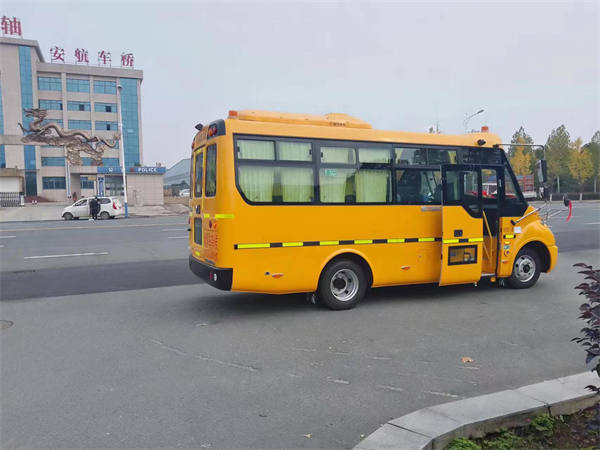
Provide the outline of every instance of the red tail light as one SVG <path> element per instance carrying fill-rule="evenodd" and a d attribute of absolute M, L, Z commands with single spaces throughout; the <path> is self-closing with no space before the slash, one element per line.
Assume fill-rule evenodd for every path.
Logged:
<path fill-rule="evenodd" d="M 114 201 L 113 201 L 112 205 L 113 209 L 115 209 L 116 211 L 117 207 Z"/>

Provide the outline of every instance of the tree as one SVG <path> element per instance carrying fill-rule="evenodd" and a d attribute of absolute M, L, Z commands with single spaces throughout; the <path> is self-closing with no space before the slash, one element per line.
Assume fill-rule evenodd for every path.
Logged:
<path fill-rule="evenodd" d="M 589 151 L 582 148 L 582 138 L 577 138 L 571 145 L 571 151 L 568 166 L 570 173 L 578 184 L 580 189 L 580 200 L 584 183 L 593 175 L 592 160 Z"/>
<path fill-rule="evenodd" d="M 533 144 L 533 138 L 525 132 L 524 128 L 522 125 L 513 135 L 511 139 L 511 144 L 521 143 L 522 144 Z M 507 155 L 508 159 L 512 158 L 517 148 L 516 146 L 510 145 Z"/>
<path fill-rule="evenodd" d="M 600 131 L 596 131 L 588 144 L 583 147 L 589 151 L 592 163 L 594 184 L 594 192 L 596 192 L 598 180 L 600 176 Z"/>
<path fill-rule="evenodd" d="M 564 125 L 562 125 L 557 128 L 552 130 L 548 138 L 546 145 L 546 155 L 548 170 L 548 177 L 552 184 L 560 178 L 564 180 L 570 175 L 569 168 L 568 169 L 570 150 L 570 136 Z"/>
<path fill-rule="evenodd" d="M 530 147 L 516 145 L 510 147 L 514 149 L 510 162 L 512 167 L 515 175 L 528 175 L 532 173 L 532 158 L 531 151 Z M 511 142 L 518 144 L 523 144 L 525 140 L 522 136 L 518 136 L 516 142 Z"/>

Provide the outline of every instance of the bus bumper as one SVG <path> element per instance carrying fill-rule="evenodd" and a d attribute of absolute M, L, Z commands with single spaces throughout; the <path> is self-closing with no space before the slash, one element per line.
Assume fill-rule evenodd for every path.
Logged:
<path fill-rule="evenodd" d="M 558 248 L 555 244 L 554 246 L 547 247 L 550 255 L 550 261 L 547 273 L 552 271 L 556 265 L 558 256 Z"/>
<path fill-rule="evenodd" d="M 211 266 L 197 260 L 191 255 L 189 257 L 189 262 L 190 270 L 196 275 L 210 285 L 221 290 L 231 290 L 233 269 L 229 268 L 219 268 Z"/>

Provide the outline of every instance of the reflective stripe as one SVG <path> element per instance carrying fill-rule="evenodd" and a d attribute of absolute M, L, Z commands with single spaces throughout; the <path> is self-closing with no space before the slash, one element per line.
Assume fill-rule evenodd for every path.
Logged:
<path fill-rule="evenodd" d="M 513 234 L 505 234 L 504 237 L 506 239 L 511 239 L 515 237 L 515 235 Z"/>
<path fill-rule="evenodd" d="M 468 242 L 483 242 L 483 238 L 470 238 L 469 237 Z"/>
<path fill-rule="evenodd" d="M 215 214 L 214 218 L 215 217 L 217 219 L 225 219 L 234 218 L 234 215 L 232 214 Z"/>
<path fill-rule="evenodd" d="M 235 244 L 233 249 L 271 248 L 288 247 L 300 247 L 323 246 L 350 245 L 373 244 L 415 243 L 418 242 L 433 242 L 442 241 L 442 238 L 427 237 L 425 238 L 401 238 L 379 239 L 338 240 L 318 241 L 305 241 L 283 242 L 262 243 L 252 244 Z M 459 242 L 458 238 L 444 242 Z M 468 241 L 465 237 L 464 242 Z"/>
<path fill-rule="evenodd" d="M 283 242 L 282 245 L 284 247 L 298 247 L 303 246 L 303 242 Z"/>
<path fill-rule="evenodd" d="M 200 256 L 200 252 L 199 251 L 195 251 L 195 255 L 198 256 Z"/>
<path fill-rule="evenodd" d="M 206 213 L 204 213 L 203 216 L 205 218 L 210 218 L 210 214 Z"/>
<path fill-rule="evenodd" d="M 451 243 L 458 243 L 459 241 L 459 239 L 444 239 L 443 242 L 444 244 Z"/>
<path fill-rule="evenodd" d="M 271 244 L 267 243 L 259 243 L 257 244 L 237 244 L 237 248 L 240 249 L 263 248 L 269 248 Z"/>

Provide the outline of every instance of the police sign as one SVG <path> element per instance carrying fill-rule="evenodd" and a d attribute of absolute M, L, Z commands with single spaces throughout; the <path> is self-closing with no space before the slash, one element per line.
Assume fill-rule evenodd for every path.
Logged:
<path fill-rule="evenodd" d="M 128 167 L 126 170 L 127 173 L 134 174 L 164 174 L 167 169 L 164 167 L 158 167 L 138 166 L 133 167 Z M 103 174 L 121 174 L 122 172 L 121 167 L 113 166 L 108 167 L 104 166 L 97 166 L 97 172 Z"/>

